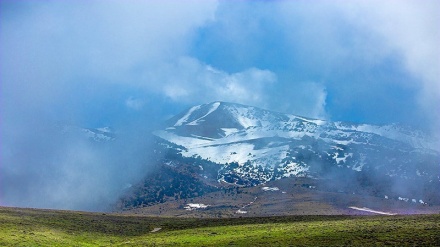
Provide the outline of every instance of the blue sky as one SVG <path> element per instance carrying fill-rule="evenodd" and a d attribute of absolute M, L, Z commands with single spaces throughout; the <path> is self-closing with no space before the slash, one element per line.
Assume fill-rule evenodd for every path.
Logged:
<path fill-rule="evenodd" d="M 328 120 L 378 124 L 400 123 L 424 129 L 438 138 L 440 122 L 440 1 L 375 0 L 367 1 L 278 1 L 114 1 L 60 1 L 2 0 L 0 4 L 0 132 L 1 148 L 0 185 L 4 188 L 13 186 L 7 182 L 34 179 L 28 185 L 9 190 L 10 195 L 43 195 L 42 190 L 32 191 L 39 183 L 44 189 L 59 183 L 42 174 L 38 167 L 52 170 L 58 174 L 67 173 L 77 185 L 87 183 L 77 177 L 89 178 L 100 174 L 98 167 L 83 170 L 91 176 L 79 175 L 69 159 L 56 169 L 54 163 L 63 153 L 62 149 L 53 150 L 47 143 L 60 141 L 52 136 L 50 127 L 60 123 L 86 127 L 110 126 L 116 129 L 137 129 L 144 134 L 161 122 L 193 105 L 218 101 L 227 101 L 257 106 L 272 110 Z M 87 160 L 90 156 L 106 165 L 104 156 L 92 154 L 80 145 L 65 147 L 66 150 L 85 150 L 79 160 Z M 84 208 L 84 205 L 65 205 L 57 204 L 61 197 L 51 196 L 46 202 L 65 208 Z M 114 178 L 120 175 L 120 167 L 115 167 L 107 177 Z M 13 205 L 36 205 L 19 203 L 19 199 L 10 197 L 9 202 Z M 76 190 L 78 196 L 85 201 L 91 195 Z M 46 158 L 34 164 L 42 152 L 46 152 Z M 20 154 L 27 149 L 26 159 Z"/>
<path fill-rule="evenodd" d="M 163 3 L 156 1 L 40 1 L 1 1 L 1 51 L 2 109 L 7 120 L 17 118 L 15 111 L 31 112 L 62 122 L 68 122 L 95 127 L 99 125 L 115 125 L 123 118 L 128 120 L 148 115 L 150 119 L 160 121 L 192 105 L 219 100 L 248 104 L 304 116 L 334 120 L 383 124 L 394 122 L 421 126 L 420 119 L 430 123 L 438 121 L 440 51 L 438 47 L 440 23 L 437 13 L 440 9 L 438 1 L 358 1 L 351 3 L 344 1 L 318 1 L 313 4 L 303 1 L 171 1 Z"/>

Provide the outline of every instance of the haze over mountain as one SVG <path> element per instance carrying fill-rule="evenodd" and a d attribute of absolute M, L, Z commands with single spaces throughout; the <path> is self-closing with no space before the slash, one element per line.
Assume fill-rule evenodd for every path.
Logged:
<path fill-rule="evenodd" d="M 243 163 L 251 152 L 255 157 L 250 161 L 260 164 L 267 158 L 267 172 L 259 173 L 266 179 L 281 176 L 273 171 L 278 166 L 275 157 L 287 158 L 281 174 L 294 173 L 316 176 L 318 166 L 308 164 L 326 157 L 353 174 L 364 174 L 352 169 L 361 169 L 358 155 L 371 151 L 395 160 L 378 169 L 378 174 L 393 174 L 398 159 L 413 164 L 431 150 L 434 143 L 440 139 L 440 45 L 440 2 L 435 0 L 363 1 L 320 1 L 313 5 L 305 1 L 224 1 L 220 0 L 192 1 L 160 0 L 142 1 L 62 1 L 2 0 L 0 4 L 0 205 L 92 210 L 104 210 L 126 191 L 129 184 L 135 184 L 156 171 L 157 161 L 165 158 L 149 151 L 165 139 L 149 134 L 155 129 L 189 142 L 186 150 L 172 149 L 184 159 L 196 154 L 214 161 Z M 249 114 L 261 121 L 261 125 L 243 115 L 239 118 L 222 106 L 204 118 L 213 106 L 207 105 L 188 115 L 190 122 L 183 121 L 186 111 L 167 124 L 168 130 L 160 124 L 186 109 L 213 101 L 234 102 L 272 111 L 255 114 L 249 109 Z M 306 155 L 301 163 L 296 155 L 298 139 L 304 140 L 305 153 L 314 145 L 319 154 Z M 235 145 L 246 151 L 222 156 L 209 154 Z M 410 178 L 417 172 L 416 164 L 407 167 L 403 165 L 395 173 L 407 171 Z M 350 140 L 336 158 L 334 146 L 339 146 Z M 386 148 L 365 144 L 367 139 Z M 292 113 L 302 117 L 295 117 L 272 112 Z M 206 146 L 193 147 L 197 141 Z M 235 168 L 227 173 L 240 173 Z M 296 137 L 286 133 L 292 129 Z M 425 134 L 435 141 L 426 141 Z M 229 143 L 235 137 L 238 144 Z M 208 146 L 209 141 L 219 146 Z M 259 131 L 265 136 L 256 136 Z M 174 126 L 181 119 L 181 125 Z"/>
<path fill-rule="evenodd" d="M 153 205 L 171 202 L 183 204 L 182 200 L 202 200 L 217 191 L 227 188 L 247 188 L 282 180 L 288 190 L 298 183 L 298 178 L 303 178 L 302 183 L 322 191 L 332 191 L 342 193 L 336 197 L 347 198 L 355 194 L 366 203 L 369 197 L 392 199 L 432 205 L 440 205 L 440 194 L 437 188 L 440 184 L 440 154 L 436 150 L 438 142 L 420 131 L 394 125 L 380 126 L 327 121 L 307 118 L 265 110 L 256 107 L 224 102 L 214 102 L 208 104 L 196 105 L 167 121 L 163 129 L 155 131 L 154 135 L 158 137 L 153 153 L 159 154 L 156 163 L 156 172 L 149 174 L 123 197 L 117 207 L 124 210 L 136 208 L 149 210 Z M 232 207 L 217 201 L 217 206 Z M 161 207 L 166 212 L 170 205 Z"/>
<path fill-rule="evenodd" d="M 436 150 L 440 143 L 419 131 L 404 128 L 396 125 L 378 126 L 363 124 L 353 124 L 304 118 L 299 116 L 278 113 L 238 104 L 219 102 L 195 106 L 168 121 L 169 125 L 164 131 L 156 131 L 155 135 L 184 148 L 180 152 L 187 157 L 197 156 L 221 164 L 236 162 L 241 166 L 250 161 L 253 167 L 273 170 L 272 173 L 283 165 L 283 172 L 277 176 L 286 177 L 292 175 L 296 176 L 308 174 L 311 162 L 325 166 L 330 159 L 334 166 L 344 167 L 361 172 L 365 165 L 371 169 L 381 167 L 387 175 L 393 176 L 397 174 L 408 177 L 427 176 L 431 179 L 437 175 L 434 171 L 438 168 L 438 163 L 427 164 L 429 172 L 420 171 L 416 172 L 418 166 L 422 166 L 425 157 L 431 155 L 438 156 Z M 306 154 L 316 156 L 307 162 L 302 160 L 298 157 Z M 261 181 L 274 179 L 274 173 Z"/>

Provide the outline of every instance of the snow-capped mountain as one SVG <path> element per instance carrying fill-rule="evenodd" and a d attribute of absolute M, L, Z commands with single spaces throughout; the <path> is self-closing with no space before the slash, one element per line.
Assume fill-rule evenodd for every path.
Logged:
<path fill-rule="evenodd" d="M 86 138 L 95 142 L 104 142 L 111 141 L 115 140 L 115 134 L 110 127 L 94 128 L 85 128 L 74 126 L 69 125 L 65 125 L 60 127 L 62 133 L 67 134 L 74 135 L 74 136 Z"/>
<path fill-rule="evenodd" d="M 118 202 L 118 209 L 128 209 L 151 206 L 160 203 L 204 196 L 210 197 L 211 193 L 222 191 L 229 191 L 233 188 L 254 186 L 279 182 L 290 188 L 299 184 L 303 187 L 319 190 L 322 196 L 328 193 L 342 193 L 341 198 L 355 196 L 372 196 L 379 198 L 418 198 L 431 205 L 440 205 L 440 157 L 437 143 L 422 132 L 394 125 L 379 126 L 363 124 L 354 124 L 313 119 L 270 111 L 234 103 L 214 102 L 192 107 L 167 121 L 162 128 L 153 133 L 156 137 L 154 147 L 148 155 L 155 168 L 141 181 L 130 189 Z"/>
<path fill-rule="evenodd" d="M 176 149 L 185 157 L 199 157 L 222 165 L 219 174 L 219 180 L 229 182 L 259 183 L 290 176 L 318 176 L 322 172 L 337 167 L 359 172 L 363 170 L 376 170 L 386 175 L 407 178 L 425 177 L 438 180 L 439 154 L 435 149 L 438 145 L 421 132 L 393 125 L 380 126 L 326 121 L 279 113 L 244 105 L 220 102 L 195 106 L 169 120 L 165 129 L 156 131 L 155 135 L 175 145 Z"/>

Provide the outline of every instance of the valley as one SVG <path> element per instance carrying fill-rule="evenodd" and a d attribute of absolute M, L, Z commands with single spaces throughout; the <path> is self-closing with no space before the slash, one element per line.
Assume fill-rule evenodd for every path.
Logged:
<path fill-rule="evenodd" d="M 440 206 L 423 204 L 419 202 L 405 201 L 394 198 L 377 197 L 368 195 L 326 190 L 319 186 L 319 181 L 306 178 L 287 178 L 252 187 L 231 187 L 220 189 L 214 192 L 207 193 L 202 196 L 180 199 L 171 199 L 164 202 L 141 207 L 126 208 L 119 213 L 131 215 L 159 216 L 209 218 L 247 217 L 268 216 L 311 215 L 376 215 L 385 212 L 389 214 L 440 214 Z M 363 208 L 371 210 L 358 210 Z"/>

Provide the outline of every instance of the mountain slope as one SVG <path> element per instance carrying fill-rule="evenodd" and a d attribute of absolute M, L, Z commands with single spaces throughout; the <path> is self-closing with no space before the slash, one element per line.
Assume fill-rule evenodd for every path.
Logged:
<path fill-rule="evenodd" d="M 210 104 L 195 106 L 168 121 L 166 129 L 154 132 L 156 136 L 182 147 L 179 151 L 186 157 L 199 157 L 220 164 L 238 163 L 233 172 L 241 176 L 259 180 L 257 183 L 290 176 L 317 176 L 319 172 L 330 167 L 342 167 L 357 171 L 365 169 L 381 169 L 385 175 L 409 178 L 424 176 L 431 179 L 436 179 L 433 172 L 438 166 L 438 154 L 435 150 L 435 142 L 430 140 L 419 131 L 413 131 L 401 128 L 396 125 L 378 126 L 363 124 L 359 125 L 310 119 L 293 115 L 278 113 L 238 104 L 215 102 Z M 231 165 L 223 168 L 231 171 Z M 426 165 L 420 168 L 420 163 L 433 165 Z"/>
<path fill-rule="evenodd" d="M 282 179 L 308 178 L 316 181 L 314 187 L 320 190 L 342 193 L 395 199 L 419 203 L 440 204 L 440 158 L 435 140 L 431 140 L 423 132 L 394 125 L 381 126 L 325 121 L 269 111 L 250 106 L 221 102 L 195 106 L 168 120 L 163 129 L 155 131 L 156 143 L 154 154 L 156 158 L 156 172 L 149 175 L 119 202 L 120 208 L 126 208 L 150 206 L 156 203 L 210 195 L 214 191 L 232 187 L 245 187 L 254 186 Z"/>

